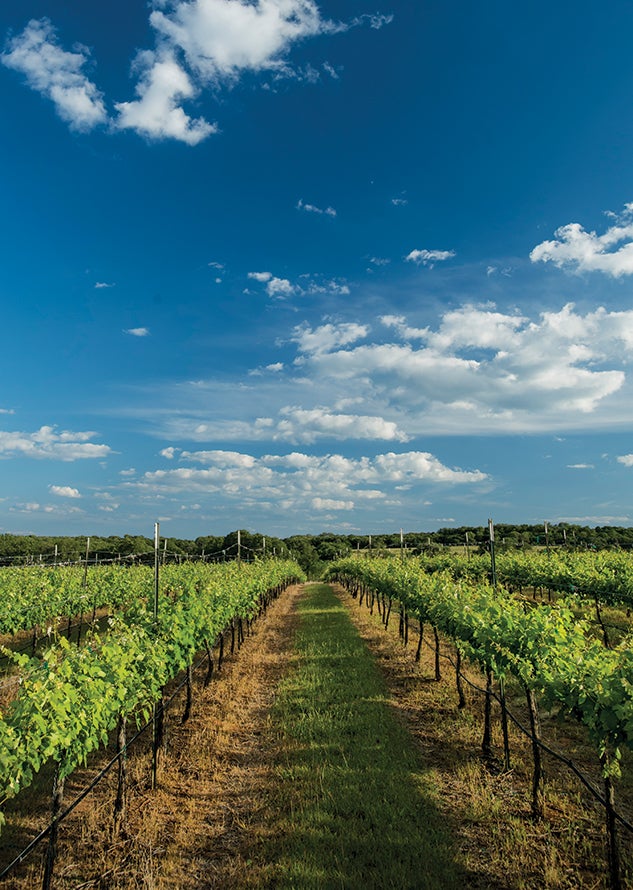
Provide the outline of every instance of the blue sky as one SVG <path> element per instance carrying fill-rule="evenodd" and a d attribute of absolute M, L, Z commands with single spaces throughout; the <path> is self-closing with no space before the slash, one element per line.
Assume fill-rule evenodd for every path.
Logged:
<path fill-rule="evenodd" d="M 165 536 L 220 534 L 239 527 L 275 534 L 417 530 L 494 521 L 630 525 L 633 520 L 632 286 L 633 282 L 633 7 L 626 2 L 560 4 L 473 3 L 280 0 L 112 0 L 108 4 L 63 0 L 4 0 L 0 9 L 2 214 L 0 218 L 2 329 L 0 412 L 0 530 L 46 534 L 150 534 L 157 519 Z"/>

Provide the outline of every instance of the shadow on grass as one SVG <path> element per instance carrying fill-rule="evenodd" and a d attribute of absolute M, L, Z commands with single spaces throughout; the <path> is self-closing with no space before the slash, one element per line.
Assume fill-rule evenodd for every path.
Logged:
<path fill-rule="evenodd" d="M 276 838 L 269 844 L 266 878 L 259 886 L 298 888 L 448 888 L 464 886 L 464 876 L 455 860 L 452 840 L 437 805 L 438 791 L 417 755 L 412 738 L 388 706 L 384 681 L 372 657 L 331 588 L 324 585 L 308 587 L 300 608 L 303 620 L 297 638 L 298 666 L 282 684 L 273 716 L 284 754 L 277 766 L 278 786 L 275 805 L 283 813 Z"/>

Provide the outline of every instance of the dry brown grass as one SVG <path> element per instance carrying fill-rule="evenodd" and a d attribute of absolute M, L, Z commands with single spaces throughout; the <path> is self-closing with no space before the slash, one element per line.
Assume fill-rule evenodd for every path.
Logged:
<path fill-rule="evenodd" d="M 341 589 L 340 594 L 350 608 L 354 622 L 379 661 L 393 695 L 392 706 L 406 722 L 427 762 L 435 764 L 438 785 L 443 789 L 440 805 L 453 826 L 461 856 L 469 874 L 468 886 L 480 888 L 539 888 L 606 888 L 608 884 L 603 810 L 567 768 L 546 756 L 543 764 L 546 772 L 545 818 L 537 823 L 530 817 L 532 753 L 527 738 L 510 725 L 511 772 L 502 772 L 502 741 L 498 706 L 493 710 L 495 761 L 488 765 L 480 753 L 483 730 L 483 696 L 467 688 L 468 707 L 459 711 L 453 665 L 442 659 L 442 681 L 434 681 L 434 648 L 424 645 L 419 665 L 414 661 L 418 628 L 412 629 L 407 648 L 398 637 L 398 614 L 392 615 L 386 632 L 376 611 L 373 616 Z M 592 776 L 597 787 L 600 783 L 597 759 L 581 727 L 548 714 L 541 715 L 544 740 L 568 756 Z M 507 689 L 508 705 L 527 727 L 528 721 L 522 694 L 511 686 Z M 620 786 L 619 810 L 630 817 L 631 798 L 627 776 Z M 625 862 L 630 867 L 633 860 L 631 837 L 623 834 L 621 838 Z M 478 670 L 465 667 L 464 672 L 480 688 L 485 682 Z M 454 649 L 442 640 L 442 651 L 454 657 Z M 427 642 L 434 642 L 428 626 L 425 635 Z M 626 878 L 623 886 L 633 886 Z"/>
<path fill-rule="evenodd" d="M 112 813 L 116 778 L 111 773 L 62 825 L 54 886 L 60 890 L 98 888 L 102 890 L 166 890 L 170 888 L 226 888 L 238 885 L 248 867 L 249 850 L 257 840 L 257 821 L 271 783 L 271 750 L 260 743 L 277 682 L 290 658 L 295 620 L 294 603 L 300 588 L 291 588 L 269 608 L 265 617 L 256 622 L 240 651 L 228 657 L 207 688 L 201 688 L 207 667 L 202 667 L 195 681 L 193 714 L 184 726 L 179 722 L 183 707 L 182 695 L 169 708 L 165 755 L 160 760 L 158 789 L 149 791 L 150 762 L 147 742 L 132 752 L 127 764 L 130 789 L 125 833 L 120 835 L 112 833 Z M 12 817 L 20 823 L 12 838 L 15 848 L 46 821 L 47 795 L 33 793 L 29 812 L 24 812 L 24 798 Z M 41 852 L 6 881 L 7 890 L 30 890 L 41 885 Z M 90 770 L 78 770 L 67 785 L 67 800 L 93 776 L 100 764 L 94 761 Z"/>
<path fill-rule="evenodd" d="M 130 791 L 125 835 L 113 835 L 111 827 L 115 776 L 100 785 L 62 826 L 59 859 L 54 886 L 59 890 L 180 890 L 257 887 L 266 867 L 261 854 L 277 829 L 270 817 L 276 808 L 280 740 L 269 716 L 277 684 L 293 660 L 293 636 L 297 619 L 294 608 L 300 589 L 295 587 L 274 603 L 233 658 L 229 657 L 208 688 L 202 689 L 203 667 L 196 680 L 193 715 L 186 725 L 178 724 L 184 702 L 175 702 L 169 715 L 166 756 L 161 761 L 158 790 L 149 791 L 149 754 L 139 749 L 129 760 Z M 441 792 L 437 802 L 455 836 L 458 855 L 467 875 L 465 888 L 519 890 L 604 889 L 607 885 L 602 811 L 568 772 L 547 760 L 546 819 L 536 824 L 530 817 L 531 754 L 527 740 L 511 727 L 512 771 L 508 774 L 486 764 L 481 755 L 482 697 L 468 690 L 468 707 L 458 711 L 452 666 L 442 661 L 443 680 L 435 683 L 432 650 L 425 645 L 419 665 L 413 660 L 418 636 L 413 632 L 406 650 L 397 634 L 397 615 L 392 615 L 389 631 L 385 632 L 378 618 L 341 591 L 357 627 L 381 666 L 391 693 L 391 705 L 409 729 Z M 3 831 L 4 862 L 13 843 L 16 849 L 47 819 L 48 791 L 36 788 L 11 808 L 9 829 Z M 594 758 L 579 729 L 547 716 L 543 733 L 597 776 Z M 32 890 L 41 884 L 41 858 L 39 853 L 2 885 L 9 890 Z M 96 760 L 89 770 L 80 770 L 69 783 L 68 800 L 100 766 Z M 501 736 L 497 721 L 493 743 L 499 753 Z M 524 717 L 519 696 L 511 705 Z M 481 677 L 472 670 L 472 679 L 481 685 Z"/>

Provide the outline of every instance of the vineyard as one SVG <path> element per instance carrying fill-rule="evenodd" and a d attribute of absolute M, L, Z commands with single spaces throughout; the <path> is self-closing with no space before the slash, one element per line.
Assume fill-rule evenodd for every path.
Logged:
<path fill-rule="evenodd" d="M 545 757 L 556 757 L 602 813 L 605 850 L 604 887 L 619 888 L 629 885 L 633 795 L 630 768 L 633 741 L 633 636 L 629 616 L 633 601 L 633 558 L 619 552 L 576 553 L 507 551 L 495 559 L 489 555 L 456 556 L 447 552 L 417 558 L 401 554 L 376 559 L 365 553 L 333 562 L 324 580 L 347 591 L 349 605 L 362 606 L 388 630 L 397 628 L 400 644 L 419 663 L 426 645 L 434 658 L 434 680 L 441 680 L 448 661 L 455 686 L 455 711 L 463 711 L 478 687 L 481 704 L 481 754 L 490 771 L 510 775 L 513 769 L 509 722 L 525 734 L 530 750 L 529 816 L 535 824 L 549 818 Z M 55 887 L 58 834 L 77 802 L 64 799 L 65 781 L 103 750 L 108 761 L 80 797 L 91 792 L 111 770 L 119 771 L 111 813 L 116 832 L 123 830 L 127 788 L 125 764 L 132 741 L 144 733 L 148 741 L 147 781 L 151 790 L 157 787 L 167 707 L 176 690 L 185 690 L 184 723 L 193 707 L 194 672 L 202 670 L 204 687 L 250 635 L 255 622 L 288 587 L 306 580 L 299 566 L 291 560 L 263 559 L 213 565 L 202 561 L 160 566 L 125 565 L 29 566 L 0 569 L 0 632 L 3 636 L 0 727 L 1 838 L 22 801 L 52 780 L 51 817 L 26 847 L 2 859 L 0 878 L 13 879 L 25 861 L 36 854 L 42 861 L 42 888 Z M 583 748 L 553 750 L 541 724 L 561 720 Z M 500 732 L 500 752 L 493 739 Z"/>

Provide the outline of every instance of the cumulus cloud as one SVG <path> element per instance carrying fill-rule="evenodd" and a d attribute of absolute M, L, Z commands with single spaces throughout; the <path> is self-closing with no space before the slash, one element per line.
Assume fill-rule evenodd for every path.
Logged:
<path fill-rule="evenodd" d="M 420 316 L 382 315 L 374 325 L 328 320 L 317 326 L 301 323 L 276 343 L 285 358 L 238 380 L 188 381 L 160 388 L 161 410 L 157 412 L 148 393 L 148 407 L 142 415 L 157 436 L 175 442 L 229 443 L 242 441 L 304 443 L 357 440 L 398 443 L 435 435 L 499 434 L 624 429 L 629 423 L 633 391 L 628 370 L 633 360 L 633 311 L 611 311 L 601 307 L 582 313 L 572 303 L 539 314 L 499 309 L 493 304 L 466 304 L 430 319 L 426 309 Z"/>
<path fill-rule="evenodd" d="M 382 415 L 396 420 L 408 435 L 423 431 L 454 432 L 479 429 L 500 430 L 577 428 L 583 424 L 578 415 L 590 415 L 624 387 L 626 376 L 622 363 L 633 354 L 633 312 L 607 312 L 603 307 L 582 315 L 569 303 L 557 312 L 544 312 L 536 321 L 517 313 L 503 313 L 490 306 L 467 305 L 445 313 L 436 329 L 411 326 L 403 316 L 383 316 L 381 321 L 401 338 L 402 342 L 355 342 L 368 336 L 368 330 L 352 327 L 345 338 L 345 328 L 327 325 L 313 330 L 305 325 L 294 330 L 303 374 L 335 393 L 347 386 L 380 408 Z M 612 423 L 621 418 L 621 411 L 614 405 Z"/>
<path fill-rule="evenodd" d="M 633 203 L 627 203 L 621 214 L 607 213 L 614 222 L 603 234 L 585 230 L 579 223 L 571 223 L 560 227 L 554 232 L 555 240 L 547 240 L 537 245 L 530 253 L 531 262 L 551 262 L 559 268 L 567 268 L 577 272 L 599 271 L 616 278 L 633 273 Z"/>
<path fill-rule="evenodd" d="M 113 452 L 109 446 L 90 442 L 97 434 L 91 431 L 85 432 L 57 431 L 55 426 L 44 426 L 32 433 L 0 431 L 0 458 L 25 457 L 39 459 L 51 459 L 65 461 L 72 461 L 80 459 L 97 459 L 106 457 Z"/>
<path fill-rule="evenodd" d="M 413 262 L 417 265 L 423 264 L 432 268 L 435 263 L 447 260 L 455 256 L 454 250 L 441 250 L 413 249 L 405 258 L 406 261 Z"/>
<path fill-rule="evenodd" d="M 137 328 L 124 329 L 124 333 L 137 337 L 144 337 L 149 336 L 150 332 L 148 328 L 144 327 L 139 327 Z"/>
<path fill-rule="evenodd" d="M 190 78 L 171 53 L 164 50 L 159 52 L 147 51 L 140 52 L 135 60 L 134 69 L 139 76 L 136 92 L 139 98 L 135 101 L 114 103 L 119 116 L 115 122 L 118 129 L 131 129 L 150 139 L 174 138 L 189 145 L 196 145 L 218 129 L 216 125 L 208 123 L 204 118 L 191 119 L 179 105 L 182 100 L 194 98 L 197 92 Z"/>
<path fill-rule="evenodd" d="M 338 324 L 328 323 L 313 329 L 305 323 L 294 328 L 291 340 L 297 344 L 300 352 L 314 354 L 329 352 L 338 347 L 347 346 L 368 336 L 370 330 L 369 326 L 356 323 L 342 323 Z"/>
<path fill-rule="evenodd" d="M 137 482 L 128 484 L 141 492 L 180 494 L 184 492 L 220 493 L 231 499 L 260 503 L 283 504 L 288 508 L 303 508 L 307 497 L 316 508 L 330 511 L 351 510 L 358 504 L 381 503 L 396 496 L 396 487 L 408 482 L 412 488 L 419 485 L 433 486 L 478 485 L 489 478 L 479 470 L 468 471 L 447 467 L 435 456 L 427 452 L 385 453 L 372 458 L 351 459 L 335 454 L 317 456 L 296 452 L 278 455 L 266 454 L 259 457 L 239 452 L 218 451 L 182 452 L 180 463 L 202 464 L 148 472 Z"/>
<path fill-rule="evenodd" d="M 278 70 L 284 67 L 284 58 L 292 44 L 303 39 L 336 30 L 336 26 L 321 18 L 318 8 L 311 0 L 259 0 L 253 3 L 240 0 L 192 0 L 188 2 L 172 2 L 161 0 L 155 5 L 166 8 L 167 12 L 156 9 L 150 14 L 150 22 L 160 36 L 183 52 L 188 65 L 203 82 L 235 80 L 242 71 Z"/>
<path fill-rule="evenodd" d="M 295 286 L 287 279 L 278 278 L 273 276 L 267 283 L 266 288 L 267 295 L 273 298 L 278 298 L 282 299 L 293 296 L 297 292 Z"/>
<path fill-rule="evenodd" d="M 625 454 L 627 455 L 618 456 L 617 461 L 627 467 L 633 467 L 633 454 Z"/>
<path fill-rule="evenodd" d="M 31 20 L 22 33 L 9 40 L 1 59 L 4 64 L 25 74 L 30 86 L 53 101 L 60 116 L 77 130 L 89 130 L 98 124 L 109 123 L 111 131 L 132 130 L 150 140 L 171 138 L 193 146 L 219 130 L 217 125 L 204 119 L 189 117 L 181 103 L 194 100 L 203 89 L 230 86 L 246 73 L 271 73 L 275 79 L 284 77 L 315 83 L 321 75 L 311 64 L 297 70 L 289 60 L 290 50 L 299 42 L 319 35 L 341 33 L 358 26 L 367 25 L 375 29 L 389 23 L 393 17 L 382 15 L 360 15 L 346 24 L 323 19 L 315 0 L 153 0 L 149 21 L 155 36 L 155 47 L 140 51 L 133 62 L 132 71 L 137 80 L 135 100 L 115 102 L 116 118 L 109 118 L 102 95 L 84 72 L 89 56 L 88 49 L 79 45 L 70 53 L 60 46 L 55 29 L 48 19 Z M 327 62 L 322 68 L 332 76 L 338 75 Z M 331 216 L 332 207 L 322 211 Z"/>
<path fill-rule="evenodd" d="M 65 51 L 59 43 L 56 30 L 48 18 L 32 19 L 21 33 L 10 39 L 0 59 L 4 65 L 24 74 L 30 87 L 53 102 L 60 117 L 76 131 L 88 131 L 107 121 L 108 117 L 101 93 L 83 71 L 89 61 L 89 50 L 82 46 L 76 46 L 73 52 Z"/>
<path fill-rule="evenodd" d="M 49 490 L 52 494 L 59 497 L 75 499 L 81 498 L 81 495 L 78 489 L 68 486 L 49 485 Z"/>

